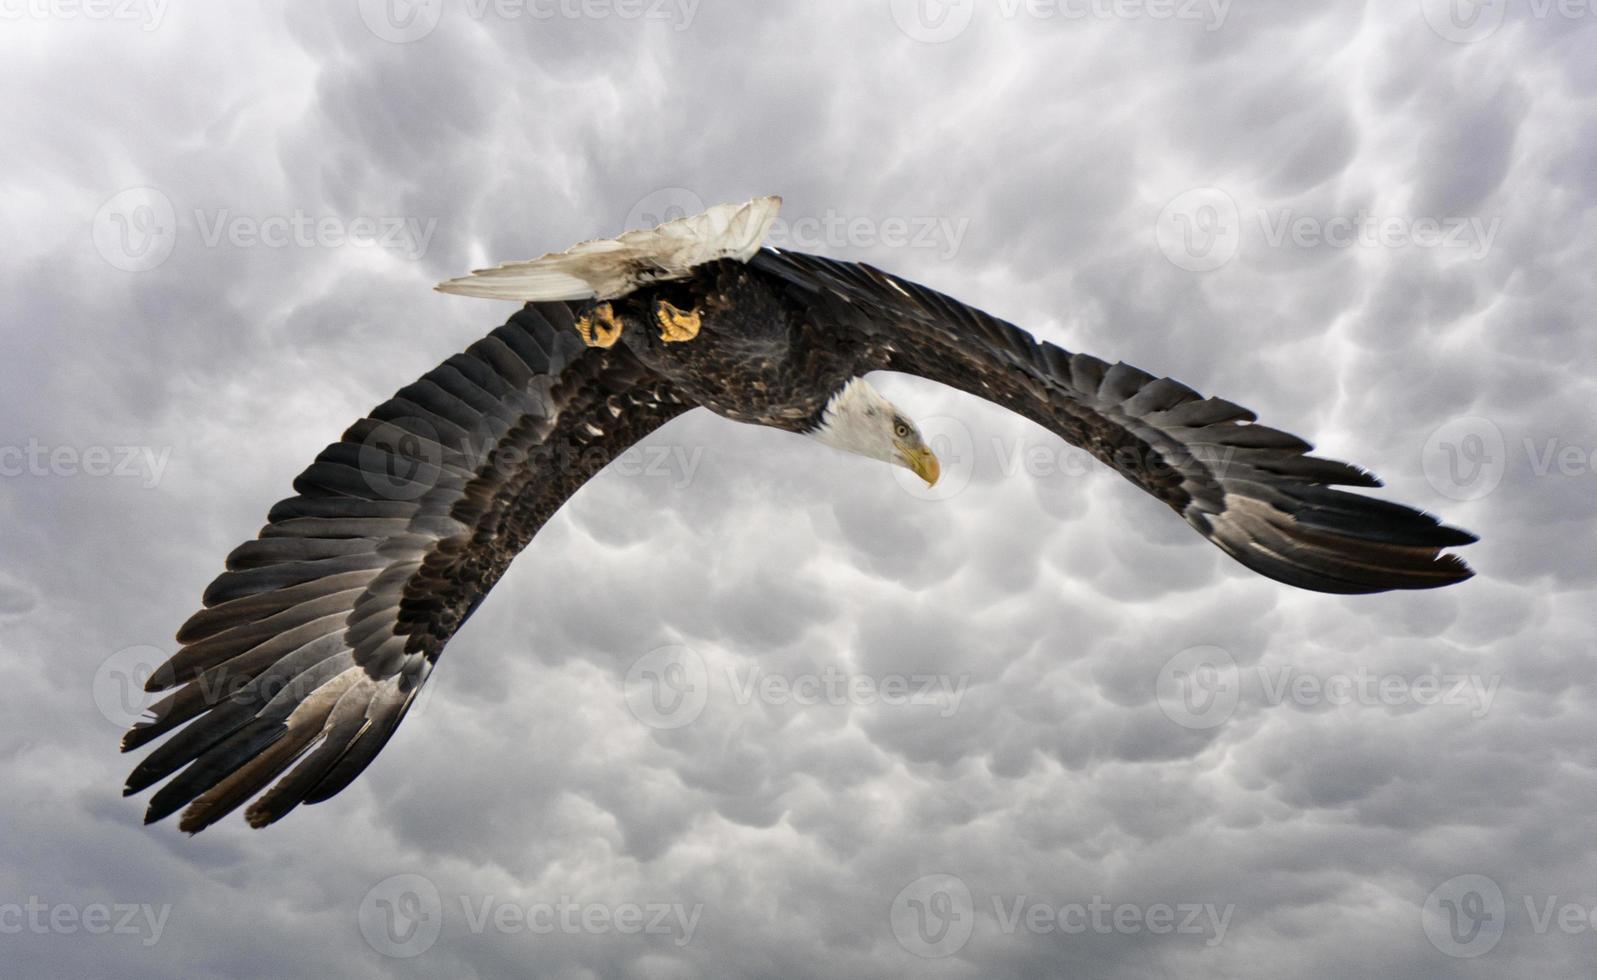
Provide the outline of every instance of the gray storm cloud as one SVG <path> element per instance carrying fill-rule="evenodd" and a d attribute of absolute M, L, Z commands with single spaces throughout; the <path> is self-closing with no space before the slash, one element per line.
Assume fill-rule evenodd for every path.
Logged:
<path fill-rule="evenodd" d="M 1486 4 L 1465 24 L 1442 2 L 1020 4 L 462 3 L 28 3 L 0 4 L 9 94 L 0 104 L 0 214 L 8 231 L 0 341 L 0 619 L 2 623 L 0 957 L 17 976 L 1249 977 L 1585 975 L 1596 897 L 1591 553 L 1597 226 L 1596 16 L 1559 4 Z M 592 482 L 551 522 L 453 642 L 413 716 L 350 791 L 259 833 L 233 818 L 190 840 L 120 797 L 119 722 L 142 705 L 138 674 L 304 465 L 369 407 L 504 320 L 506 306 L 433 294 L 433 281 L 621 231 L 632 214 L 780 192 L 791 246 L 877 264 L 982 307 L 1058 344 L 1179 378 L 1381 474 L 1391 493 L 1481 534 L 1474 581 L 1443 592 L 1344 599 L 1294 592 L 1235 567 L 1155 501 L 1003 411 L 917 379 L 882 378 L 882 391 L 959 451 L 958 492 L 929 498 L 866 461 L 701 414 L 677 419 Z"/>

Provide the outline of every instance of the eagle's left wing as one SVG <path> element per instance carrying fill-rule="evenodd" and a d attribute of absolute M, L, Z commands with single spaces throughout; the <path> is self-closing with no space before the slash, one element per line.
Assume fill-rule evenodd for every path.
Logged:
<path fill-rule="evenodd" d="M 817 316 L 871 336 L 870 354 L 861 368 L 907 372 L 943 383 L 1012 409 L 1087 451 L 1175 510 L 1196 530 L 1241 563 L 1271 578 L 1306 589 L 1345 594 L 1440 587 L 1470 578 L 1473 573 L 1461 559 L 1441 549 L 1475 542 L 1475 537 L 1406 506 L 1340 490 L 1336 486 L 1379 487 L 1379 480 L 1357 466 L 1307 455 L 1313 447 L 1293 435 L 1255 423 L 1255 414 L 1225 399 L 1204 397 L 1177 381 L 1040 342 L 1018 328 L 932 290 L 866 265 L 767 248 L 752 258 L 750 266 L 777 279 Z"/>
<path fill-rule="evenodd" d="M 172 690 L 124 737 L 123 750 L 139 749 L 170 733 L 130 774 L 125 791 L 133 794 L 171 777 L 152 797 L 146 823 L 185 809 L 179 829 L 196 833 L 263 791 L 246 812 L 253 827 L 272 823 L 299 805 L 327 799 L 347 786 L 379 753 L 404 717 L 447 643 L 545 521 L 603 465 L 693 404 L 621 347 L 585 347 L 575 327 L 576 303 L 529 303 L 498 328 L 371 411 L 294 480 L 296 495 L 274 505 L 258 538 L 239 546 L 204 594 L 204 607 L 179 630 L 181 649 L 150 678 L 149 690 Z"/>

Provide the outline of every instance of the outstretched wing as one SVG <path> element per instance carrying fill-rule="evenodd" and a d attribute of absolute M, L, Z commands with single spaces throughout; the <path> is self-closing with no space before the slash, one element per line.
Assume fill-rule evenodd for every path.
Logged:
<path fill-rule="evenodd" d="M 294 481 L 295 496 L 274 505 L 258 538 L 236 548 L 204 595 L 204 606 L 178 632 L 181 649 L 151 678 L 150 690 L 178 689 L 152 707 L 153 717 L 134 726 L 123 739 L 124 752 L 187 724 L 135 767 L 126 784 L 129 795 L 177 774 L 151 798 L 146 823 L 187 807 L 180 829 L 197 833 L 286 774 L 246 811 L 252 826 L 268 825 L 299 805 L 331 798 L 369 764 L 405 715 L 448 641 L 543 523 L 592 475 L 629 445 L 692 406 L 621 347 L 585 348 L 573 327 L 573 307 L 564 303 L 528 304 L 504 325 L 400 391 L 351 428 Z"/>
<path fill-rule="evenodd" d="M 1304 589 L 1345 594 L 1438 587 L 1461 581 L 1474 574 L 1460 558 L 1440 551 L 1477 540 L 1417 510 L 1333 487 L 1379 487 L 1379 481 L 1360 467 L 1307 455 L 1313 447 L 1293 435 L 1255 423 L 1255 414 L 1221 398 L 1206 398 L 1179 382 L 1040 342 L 1018 328 L 929 289 L 868 266 L 767 248 L 752 259 L 754 268 L 779 278 L 819 315 L 873 337 L 865 369 L 903 371 L 941 382 L 1004 406 L 1044 426 L 1113 467 L 1138 486 L 1168 504 L 1194 528 L 1242 564 L 1272 578 Z"/>

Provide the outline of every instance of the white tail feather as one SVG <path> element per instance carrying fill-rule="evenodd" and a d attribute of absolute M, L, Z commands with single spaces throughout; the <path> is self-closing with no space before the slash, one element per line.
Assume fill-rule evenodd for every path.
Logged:
<path fill-rule="evenodd" d="M 696 266 L 728 257 L 745 262 L 758 251 L 780 207 L 781 197 L 767 196 L 741 204 L 716 205 L 701 214 L 674 220 L 652 229 L 628 231 L 616 239 L 590 241 L 528 261 L 509 263 L 441 283 L 434 288 L 443 292 L 474 297 L 522 301 L 603 300 L 619 298 L 650 282 L 686 278 Z"/>

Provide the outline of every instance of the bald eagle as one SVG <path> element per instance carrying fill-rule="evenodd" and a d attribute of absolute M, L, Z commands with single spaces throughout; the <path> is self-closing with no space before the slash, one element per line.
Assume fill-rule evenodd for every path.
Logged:
<path fill-rule="evenodd" d="M 253 798 L 245 817 L 256 828 L 339 793 L 374 759 L 404 717 L 449 640 L 544 523 L 607 462 L 676 416 L 700 406 L 731 420 L 786 430 L 938 480 L 939 462 L 912 419 L 863 378 L 875 370 L 918 375 L 1002 405 L 1087 451 L 1157 498 L 1232 558 L 1266 576 L 1303 589 L 1346 594 L 1439 587 L 1471 577 L 1466 563 L 1444 550 L 1476 539 L 1415 509 L 1334 488 L 1380 486 L 1363 468 L 1312 456 L 1304 440 L 1256 423 L 1251 411 L 1133 367 L 1062 349 L 940 293 L 872 267 L 763 246 L 780 201 L 766 197 L 443 283 L 445 292 L 523 302 L 506 323 L 382 403 L 324 450 L 293 484 L 295 494 L 272 507 L 259 536 L 234 550 L 177 636 L 181 648 L 149 679 L 150 691 L 172 690 L 122 740 L 126 752 L 182 728 L 136 765 L 125 786 L 130 795 L 174 776 L 151 797 L 146 823 L 186 808 L 179 828 L 195 833 Z"/>

